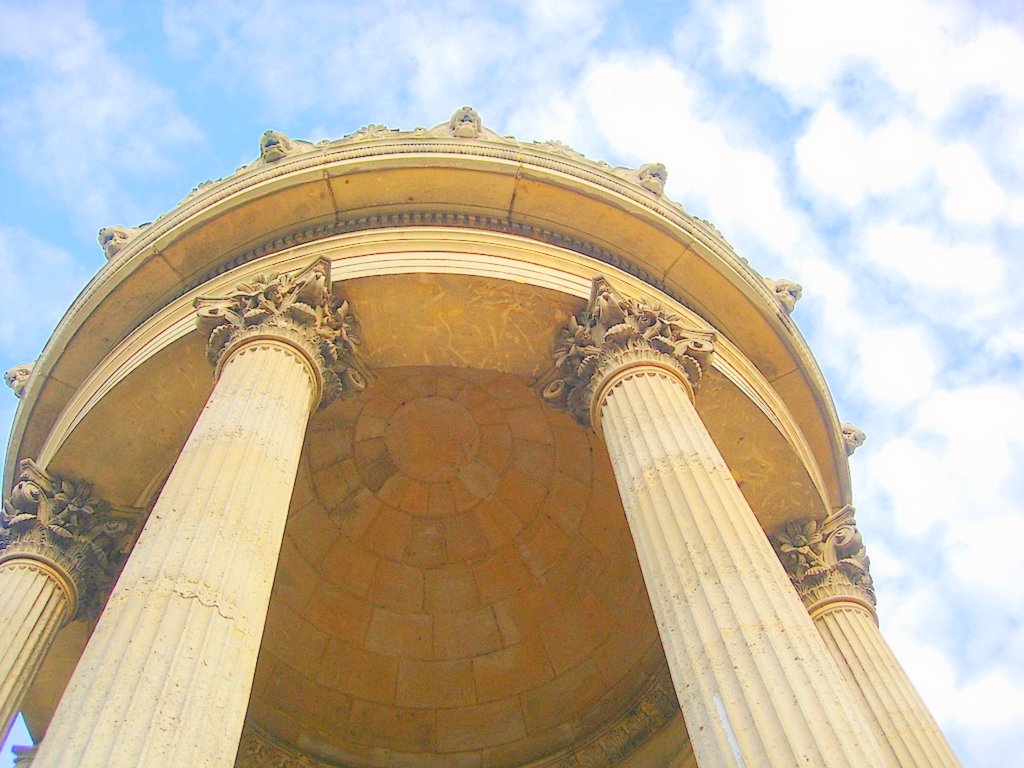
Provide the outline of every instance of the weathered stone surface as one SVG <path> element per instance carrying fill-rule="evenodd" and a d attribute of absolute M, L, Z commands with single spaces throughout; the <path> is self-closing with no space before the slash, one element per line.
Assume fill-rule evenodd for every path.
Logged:
<path fill-rule="evenodd" d="M 870 563 L 861 535 L 856 526 L 852 508 L 846 507 L 824 523 L 813 520 L 796 521 L 788 523 L 771 538 L 772 544 L 803 601 L 812 615 L 817 605 L 841 595 L 853 597 L 873 609 L 876 602 L 874 586 L 869 569 Z"/>
<path fill-rule="evenodd" d="M 801 285 L 793 281 L 785 279 L 767 279 L 766 277 L 765 282 L 774 295 L 779 304 L 787 315 L 793 312 L 797 303 L 802 296 L 803 290 Z"/>
<path fill-rule="evenodd" d="M 123 562 L 137 519 L 133 514 L 112 509 L 105 501 L 92 495 L 91 486 L 86 482 L 43 471 L 30 458 L 20 462 L 16 485 L 4 501 L 0 521 L 0 559 L 37 556 L 52 562 L 68 573 L 75 583 L 77 592 L 77 610 L 88 614 L 97 611 L 103 593 L 112 583 Z"/>
<path fill-rule="evenodd" d="M 309 357 L 319 377 L 320 405 L 326 405 L 340 396 L 351 396 L 366 387 L 366 379 L 357 367 L 355 352 L 359 341 L 349 304 L 332 292 L 329 261 L 320 260 L 306 268 L 293 273 L 261 275 L 252 281 L 239 285 L 228 296 L 196 299 L 199 330 L 209 335 L 208 358 L 212 364 L 219 367 L 229 353 L 249 340 L 267 336 L 281 338 L 303 350 Z"/>
<path fill-rule="evenodd" d="M 847 456 L 852 456 L 855 451 L 865 443 L 866 437 L 865 433 L 853 424 L 845 422 L 841 426 L 842 437 Z"/>
<path fill-rule="evenodd" d="M 692 390 L 696 390 L 713 351 L 713 338 L 711 334 L 687 328 L 681 318 L 657 302 L 622 297 L 602 278 L 595 278 L 588 307 L 577 316 L 572 317 L 562 332 L 556 346 L 554 379 L 542 389 L 542 397 L 554 406 L 567 408 L 583 425 L 591 424 L 593 400 L 599 386 L 611 372 L 640 359 L 651 359 L 678 371 L 679 376 L 687 381 Z"/>
<path fill-rule="evenodd" d="M 960 764 L 927 708 L 879 631 L 875 611 L 875 594 L 865 547 L 850 507 L 845 507 L 821 523 L 811 520 L 790 522 L 771 537 L 772 544 L 831 653 L 845 677 L 888 764 L 907 768 L 933 766 L 954 768 Z"/>

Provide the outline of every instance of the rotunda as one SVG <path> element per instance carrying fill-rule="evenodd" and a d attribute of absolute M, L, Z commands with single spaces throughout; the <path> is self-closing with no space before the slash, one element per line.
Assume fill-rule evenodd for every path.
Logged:
<path fill-rule="evenodd" d="M 201 184 L 173 210 L 141 227 L 108 227 L 99 236 L 108 260 L 67 312 L 38 360 L 6 377 L 21 400 L 6 461 L 0 578 L 0 713 L 6 726 L 20 710 L 40 747 L 25 750 L 19 764 L 36 768 L 320 767 L 407 768 L 957 765 L 956 758 L 878 631 L 866 551 L 853 517 L 848 458 L 864 436 L 839 420 L 821 373 L 791 318 L 801 287 L 759 275 L 713 227 L 663 196 L 667 169 L 656 163 L 629 170 L 591 161 L 559 142 L 523 142 L 491 132 L 468 106 L 435 128 L 406 131 L 375 125 L 317 145 L 267 131 L 257 159 L 226 178 Z"/>

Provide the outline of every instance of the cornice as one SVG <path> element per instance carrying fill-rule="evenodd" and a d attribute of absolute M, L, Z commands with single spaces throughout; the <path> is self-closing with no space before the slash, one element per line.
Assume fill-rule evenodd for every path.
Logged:
<path fill-rule="evenodd" d="M 826 384 L 804 341 L 770 286 L 728 243 L 710 223 L 693 216 L 660 193 L 665 168 L 653 164 L 632 170 L 589 159 L 558 142 L 524 142 L 500 135 L 481 125 L 473 137 L 454 133 L 450 121 L 430 129 L 396 130 L 371 125 L 339 139 L 312 144 L 283 137 L 291 146 L 273 160 L 264 155 L 223 179 L 201 184 L 173 210 L 140 227 L 105 228 L 104 245 L 110 260 L 93 278 L 61 320 L 38 361 L 34 379 L 42 380 L 28 389 L 16 416 L 7 463 L 8 481 L 34 401 L 68 341 L 110 292 L 147 260 L 157 257 L 180 229 L 215 213 L 219 206 L 234 198 L 255 198 L 283 183 L 319 180 L 365 168 L 416 166 L 419 159 L 433 167 L 468 167 L 467 162 L 480 161 L 478 170 L 499 171 L 518 178 L 531 174 L 554 184 L 580 185 L 579 190 L 601 191 L 655 226 L 671 233 L 684 246 L 698 251 L 732 282 L 771 324 L 796 361 L 795 367 L 817 393 L 822 418 L 831 425 L 834 458 L 846 497 L 849 483 L 838 419 Z M 415 226 L 459 226 L 509 232 L 575 250 L 635 275 L 652 286 L 680 300 L 662 275 L 649 274 L 629 259 L 561 232 L 497 217 L 450 215 L 428 212 L 348 218 L 279 235 L 217 265 L 214 272 L 227 270 L 249 259 L 316 238 L 371 228 Z M 194 287 L 197 279 L 209 279 L 210 274 L 182 280 L 181 291 Z"/>
<path fill-rule="evenodd" d="M 537 247 L 519 235 L 475 229 L 459 229 L 436 226 L 425 232 L 423 228 L 373 228 L 313 241 L 246 261 L 188 291 L 149 318 L 111 350 L 76 391 L 54 423 L 50 434 L 38 452 L 41 461 L 52 461 L 63 443 L 85 416 L 119 383 L 158 352 L 195 331 L 194 302 L 199 295 L 229 291 L 235 283 L 254 279 L 262 272 L 296 270 L 319 256 L 332 260 L 331 277 L 339 282 L 364 276 L 409 274 L 428 269 L 434 251 L 446 253 L 447 273 L 517 280 L 522 283 L 565 293 L 585 301 L 591 292 L 593 267 L 571 250 L 557 246 Z M 758 407 L 796 452 L 821 496 L 823 509 L 829 508 L 824 479 L 806 440 L 784 401 L 759 371 L 728 338 L 719 337 L 711 365 Z M 673 298 L 648 290 L 648 282 L 610 266 L 602 272 L 633 296 L 656 297 L 691 326 L 708 334 L 715 330 L 704 320 Z M 372 254 L 395 251 L 386 268 Z"/>

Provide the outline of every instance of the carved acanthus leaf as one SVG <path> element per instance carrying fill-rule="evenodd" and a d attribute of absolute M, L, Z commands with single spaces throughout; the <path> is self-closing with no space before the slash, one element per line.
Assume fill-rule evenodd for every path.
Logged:
<path fill-rule="evenodd" d="M 787 315 L 792 313 L 797 303 L 802 296 L 802 286 L 794 281 L 783 279 L 773 279 L 765 278 L 765 283 L 773 293 L 777 301 Z"/>
<path fill-rule="evenodd" d="M 332 293 L 329 261 L 322 259 L 304 269 L 290 273 L 277 273 L 257 276 L 254 280 L 240 284 L 228 296 L 196 299 L 198 329 L 209 336 L 207 352 L 211 364 L 217 366 L 231 344 L 246 334 L 277 332 L 301 343 L 319 367 L 323 382 L 321 405 L 326 405 L 338 397 L 354 395 L 366 387 L 366 381 L 356 361 L 356 348 L 360 342 L 356 329 L 356 322 L 348 302 Z"/>
<path fill-rule="evenodd" d="M 769 539 L 802 599 L 809 610 L 824 600 L 843 595 L 850 595 L 871 606 L 876 604 L 874 587 L 869 570 L 870 563 L 861 535 L 856 526 L 853 507 L 846 507 L 822 523 L 812 520 L 790 522 Z"/>
<path fill-rule="evenodd" d="M 543 388 L 542 395 L 550 404 L 568 409 L 582 424 L 589 425 L 591 401 L 598 383 L 618 365 L 608 365 L 612 360 L 627 355 L 638 358 L 647 357 L 662 359 L 683 373 L 695 391 L 713 352 L 713 334 L 689 328 L 680 316 L 657 302 L 623 297 L 614 291 L 604 278 L 594 279 L 588 306 L 562 329 L 554 355 L 555 379 Z"/>
<path fill-rule="evenodd" d="M 122 565 L 136 525 L 134 515 L 113 508 L 105 501 L 93 495 L 89 483 L 44 471 L 30 459 L 20 461 L 16 482 L 0 513 L 0 555 L 41 555 L 61 565 L 75 581 L 79 595 L 79 613 L 95 610 L 102 594 L 113 582 Z"/>
<path fill-rule="evenodd" d="M 5 372 L 4 376 L 6 384 L 13 390 L 16 397 L 22 398 L 27 387 L 30 376 L 35 363 L 24 363 L 15 366 Z"/>

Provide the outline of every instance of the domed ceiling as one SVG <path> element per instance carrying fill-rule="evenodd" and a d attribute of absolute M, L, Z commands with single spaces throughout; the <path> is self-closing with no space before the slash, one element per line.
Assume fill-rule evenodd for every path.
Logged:
<path fill-rule="evenodd" d="M 598 438 L 579 427 L 569 416 L 544 406 L 524 377 L 473 369 L 405 367 L 377 370 L 377 379 L 357 400 L 337 403 L 313 417 L 288 526 L 249 712 L 249 725 L 290 751 L 342 766 L 513 766 L 579 751 L 609 728 L 632 717 L 621 739 L 639 741 L 677 713 L 652 614 L 606 453 Z M 615 750 L 603 745 L 586 765 L 610 764 Z"/>

